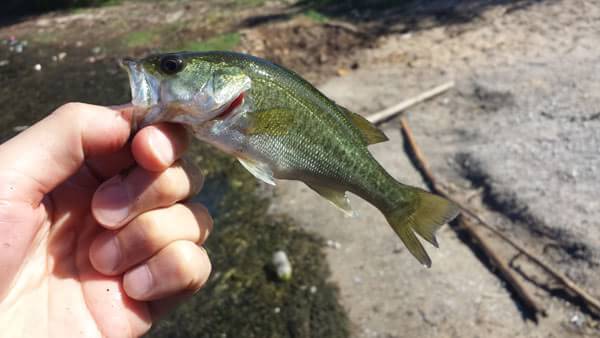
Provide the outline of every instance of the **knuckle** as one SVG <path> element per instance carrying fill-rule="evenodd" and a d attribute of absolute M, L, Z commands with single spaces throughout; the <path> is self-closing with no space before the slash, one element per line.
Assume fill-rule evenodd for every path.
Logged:
<path fill-rule="evenodd" d="M 164 198 L 169 200 L 169 202 L 173 202 L 179 199 L 184 197 L 181 192 L 182 188 L 181 187 L 186 185 L 182 183 L 182 170 L 176 167 L 172 167 L 161 173 L 161 174 L 155 184 L 155 188 L 160 195 L 164 196 Z"/>
<path fill-rule="evenodd" d="M 77 118 L 81 116 L 81 114 L 85 114 L 84 104 L 77 102 L 70 102 L 64 104 L 57 109 L 56 108 L 55 114 L 61 119 L 68 121 L 77 121 Z"/>
<path fill-rule="evenodd" d="M 173 266 L 173 275 L 176 279 L 181 281 L 185 281 L 193 279 L 193 271 L 192 267 L 196 258 L 195 253 L 195 245 L 188 241 L 178 241 L 173 244 L 174 245 L 173 252 L 175 263 Z"/>
<path fill-rule="evenodd" d="M 160 221 L 156 216 L 154 212 L 148 212 L 139 216 L 138 216 L 135 222 L 137 223 L 134 229 L 134 238 L 129 242 L 136 243 L 135 248 L 143 250 L 145 252 L 153 252 L 159 247 L 164 237 L 163 230 L 164 230 Z"/>
<path fill-rule="evenodd" d="M 211 269 L 208 257 L 203 250 L 193 243 L 188 241 L 181 241 L 176 243 L 175 258 L 177 263 L 173 267 L 173 274 L 175 278 L 182 282 L 185 289 L 190 290 L 195 290 L 201 287 L 206 282 L 206 269 L 210 270 Z"/>
<path fill-rule="evenodd" d="M 199 168 L 190 161 L 184 158 L 179 161 L 179 164 L 182 168 L 186 174 L 190 183 L 189 194 L 194 195 L 200 191 L 202 187 L 204 182 L 204 178 Z"/>
<path fill-rule="evenodd" d="M 206 240 L 206 238 L 212 231 L 214 223 L 213 219 L 208 210 L 203 204 L 197 203 L 190 203 L 189 207 L 193 214 L 198 224 L 202 230 L 200 241 Z"/>

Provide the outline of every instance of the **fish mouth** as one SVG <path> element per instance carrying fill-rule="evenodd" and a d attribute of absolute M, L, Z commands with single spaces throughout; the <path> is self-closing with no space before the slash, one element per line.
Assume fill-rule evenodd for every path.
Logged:
<path fill-rule="evenodd" d="M 229 104 L 225 105 L 222 109 L 213 119 L 220 120 L 224 120 L 229 118 L 233 116 L 237 110 L 237 108 L 243 105 L 245 97 L 245 92 L 241 92 L 238 96 L 233 99 Z"/>
<path fill-rule="evenodd" d="M 160 85 L 157 79 L 145 72 L 141 63 L 135 59 L 127 57 L 120 60 L 120 65 L 128 72 L 131 91 L 132 101 L 133 105 L 139 108 L 149 108 L 157 104 L 159 100 L 159 95 Z"/>

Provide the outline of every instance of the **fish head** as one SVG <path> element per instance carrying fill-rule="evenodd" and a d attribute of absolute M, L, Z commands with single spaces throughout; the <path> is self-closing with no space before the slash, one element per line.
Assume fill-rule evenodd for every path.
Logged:
<path fill-rule="evenodd" d="M 197 125 L 221 117 L 231 110 L 233 105 L 239 105 L 243 100 L 244 93 L 251 88 L 251 80 L 240 68 L 221 62 L 216 62 L 203 57 L 202 53 L 169 53 L 152 55 L 139 60 L 128 58 L 122 59 L 121 64 L 128 72 L 131 90 L 132 102 L 139 117 L 142 126 L 162 121 L 177 122 L 190 125 Z"/>

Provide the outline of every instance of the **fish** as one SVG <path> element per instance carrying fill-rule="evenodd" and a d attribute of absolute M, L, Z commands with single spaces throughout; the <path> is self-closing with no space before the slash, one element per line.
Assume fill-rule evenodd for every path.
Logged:
<path fill-rule="evenodd" d="M 370 153 L 367 146 L 389 140 L 384 133 L 363 117 L 337 104 L 296 73 L 269 61 L 243 53 L 216 51 L 204 52 L 181 52 L 153 54 L 140 59 L 124 58 L 120 63 L 128 71 L 134 113 L 142 126 L 160 122 L 182 123 L 198 139 L 214 146 L 237 159 L 255 178 L 274 186 L 277 180 L 296 180 L 302 182 L 348 215 L 354 215 L 347 193 L 351 192 L 378 208 L 411 254 L 424 266 L 430 267 L 432 262 L 417 235 L 437 248 L 436 231 L 458 214 L 458 206 L 445 198 L 398 181 L 387 172 Z"/>

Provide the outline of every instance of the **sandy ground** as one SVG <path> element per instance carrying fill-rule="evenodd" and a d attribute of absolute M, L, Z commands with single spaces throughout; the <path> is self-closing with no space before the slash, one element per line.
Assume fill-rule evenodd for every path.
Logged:
<path fill-rule="evenodd" d="M 502 5 L 484 11 L 478 19 L 466 24 L 431 28 L 379 38 L 376 48 L 359 51 L 355 56 L 361 67 L 347 76 L 332 78 L 320 88 L 336 101 L 357 112 L 368 114 L 450 79 L 457 80 L 457 87 L 441 97 L 409 110 L 408 115 L 417 137 L 436 173 L 455 188 L 458 199 L 476 190 L 469 203 L 511 236 L 546 259 L 595 295 L 600 297 L 600 229 L 597 224 L 600 186 L 595 174 L 600 163 L 598 65 L 599 58 L 595 49 L 600 42 L 599 28 L 600 8 L 589 1 L 545 1 L 512 12 Z M 441 250 L 429 249 L 434 262 L 431 270 L 421 268 L 402 246 L 377 210 L 357 198 L 352 201 L 360 216 L 349 220 L 301 184 L 282 182 L 276 192 L 278 202 L 272 211 L 288 213 L 307 228 L 334 242 L 328 253 L 334 280 L 339 283 L 343 301 L 355 326 L 355 337 L 541 337 L 600 336 L 597 321 L 578 307 L 566 302 L 546 277 L 536 278 L 535 282 L 550 289 L 550 294 L 527 281 L 527 286 L 550 313 L 537 324 L 524 319 L 519 307 L 499 280 L 447 226 L 440 233 Z M 405 155 L 397 121 L 391 121 L 383 127 L 391 142 L 371 147 L 373 152 L 389 172 L 403 182 L 422 186 L 421 179 Z M 499 253 L 509 259 L 515 254 L 509 248 L 498 245 Z M 517 263 L 525 271 L 532 271 L 525 262 Z"/>

